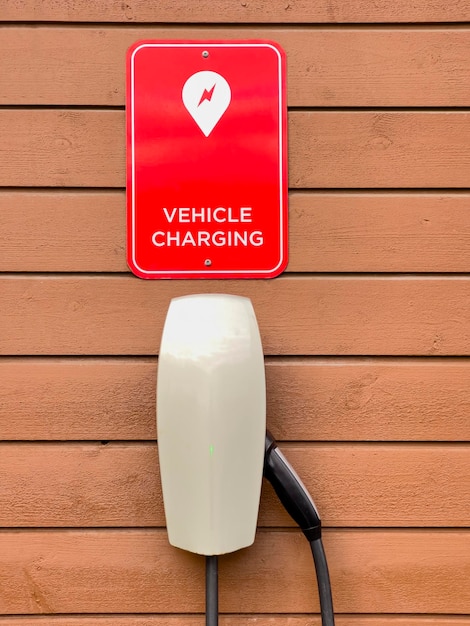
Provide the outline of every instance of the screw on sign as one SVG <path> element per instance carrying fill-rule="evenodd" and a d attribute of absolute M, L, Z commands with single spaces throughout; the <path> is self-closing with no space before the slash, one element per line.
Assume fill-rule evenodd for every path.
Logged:
<path fill-rule="evenodd" d="M 271 278 L 280 274 L 287 265 L 287 172 L 285 56 L 278 44 L 265 41 L 144 41 L 133 44 L 128 53 L 127 80 L 127 179 L 128 263 L 133 273 L 142 278 Z"/>

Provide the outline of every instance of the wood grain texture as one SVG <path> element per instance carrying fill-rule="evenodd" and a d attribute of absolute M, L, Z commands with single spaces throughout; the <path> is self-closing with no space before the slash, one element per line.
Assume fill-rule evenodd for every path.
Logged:
<path fill-rule="evenodd" d="M 227 0 L 200 0 L 196 3 L 189 3 L 182 0 L 128 0 L 124 3 L 117 0 L 104 0 L 94 3 L 83 0 L 43 0 L 39 3 L 34 0 L 4 0 L 2 11 L 2 20 L 23 21 L 77 21 L 100 22 L 208 22 L 286 22 L 329 22 L 333 23 L 354 22 L 448 22 L 469 21 L 470 9 L 466 0 L 452 0 L 448 2 L 441 0 L 414 0 L 413 4 L 405 0 L 395 0 L 392 4 L 387 0 L 376 0 L 372 3 L 359 0 L 322 1 L 298 0 L 287 2 L 283 0 L 271 0 L 268 5 L 264 0 L 249 0 L 238 2 Z"/>
<path fill-rule="evenodd" d="M 4 27 L 0 39 L 0 53 L 3 69 L 0 78 L 0 105 L 78 105 L 123 106 L 125 102 L 125 57 L 128 46 L 139 40 L 193 39 L 259 39 L 276 40 L 287 53 L 288 105 L 299 107 L 388 106 L 392 107 L 467 106 L 470 99 L 470 88 L 468 77 L 470 70 L 469 31 L 465 29 L 342 28 L 338 29 L 267 27 L 226 27 L 216 30 L 206 27 L 177 28 L 171 27 L 122 28 L 110 27 Z"/>
<path fill-rule="evenodd" d="M 470 268 L 470 197 L 466 194 L 409 194 L 399 193 L 377 194 L 315 194 L 293 193 L 290 202 L 290 250 L 289 271 L 340 272 L 468 272 Z"/>
<path fill-rule="evenodd" d="M 23 192 L 0 191 L 0 231 L 4 236 L 0 250 L 0 271 L 71 272 L 118 272 L 129 271 L 126 262 L 126 205 L 125 192 L 51 192 L 41 191 Z"/>
<path fill-rule="evenodd" d="M 281 360 L 268 358 L 266 364 L 268 426 L 279 440 L 310 441 L 470 441 L 470 361 L 457 359 L 329 359 Z M 0 366 L 0 440 L 154 440 L 156 436 L 155 415 L 156 358 L 150 358 L 76 358 L 1 358 Z"/>
<path fill-rule="evenodd" d="M 310 444 L 281 447 L 311 494 L 321 513 L 324 527 L 464 527 L 468 525 L 468 511 L 470 507 L 470 466 L 468 462 L 470 446 L 374 444 Z M 164 526 L 165 522 L 158 467 L 157 448 L 156 444 L 4 444 L 0 446 L 0 474 L 2 478 L 2 489 L 0 493 L 0 527 L 143 527 Z M 279 503 L 271 488 L 265 484 L 260 510 L 259 526 L 277 527 L 294 525 Z"/>
<path fill-rule="evenodd" d="M 467 187 L 470 162 L 470 112 L 372 112 L 342 112 L 334 111 L 312 112 L 294 111 L 289 114 L 289 185 L 295 188 L 380 188 L 407 187 L 412 188 Z M 2 109 L 0 113 L 0 130 L 5 148 L 0 158 L 0 186 L 18 186 L 125 187 L 125 144 L 124 111 Z"/>
<path fill-rule="evenodd" d="M 112 276 L 89 277 L 43 276 L 36 277 L 8 275 L 0 278 L 0 292 L 3 300 L 0 312 L 0 354 L 5 355 L 155 355 L 158 351 L 164 320 L 171 298 L 196 293 L 227 293 L 250 297 L 255 308 L 265 353 L 269 355 L 468 355 L 470 344 L 470 280 L 466 277 L 330 277 L 284 277 L 271 281 L 146 281 L 131 277 Z"/>
<path fill-rule="evenodd" d="M 470 270 L 470 195 L 466 193 L 312 193 L 292 192 L 289 201 L 289 272 L 466 272 Z M 120 191 L 98 192 L 66 192 L 58 191 L 0 191 L 0 232 L 4 235 L 0 252 L 0 272 L 129 272 L 126 261 L 125 193 Z"/>
<path fill-rule="evenodd" d="M 289 118 L 289 142 L 291 147 L 289 164 L 290 182 L 291 187 L 410 187 L 464 187 L 468 185 L 468 171 L 470 164 L 470 123 L 470 114 L 453 112 L 322 112 L 292 112 Z M 462 126 L 464 118 L 468 126 L 466 130 Z"/>
<path fill-rule="evenodd" d="M 468 176 L 470 163 L 469 2 L 434 0 L 317 0 L 199 0 L 101 0 L 3 0 L 0 20 L 19 22 L 1 28 L 0 105 L 25 108 L 0 109 L 0 186 L 18 189 L 0 191 L 0 272 L 110 272 L 105 276 L 0 275 L 0 355 L 0 378 L 0 511 L 0 626 L 203 626 L 204 560 L 168 546 L 159 481 L 155 423 L 156 354 L 170 297 L 197 291 L 239 293 L 253 299 L 267 356 L 268 424 L 314 497 L 323 517 L 338 626 L 470 626 L 470 490 L 469 457 L 470 359 L 447 357 L 470 354 L 470 278 L 442 273 L 469 271 L 469 213 Z M 290 107 L 327 109 L 289 113 L 289 171 L 291 192 L 289 273 L 275 281 L 141 281 L 125 273 L 125 135 L 123 110 L 91 110 L 91 106 L 124 107 L 124 51 L 134 41 L 145 38 L 220 38 L 274 38 L 287 50 Z M 220 559 L 221 626 L 320 626 L 314 573 L 309 547 L 265 484 L 255 546 Z M 299 276 L 303 272 L 370 273 L 363 276 Z M 437 271 L 437 277 L 399 274 Z M 66 355 L 112 355 L 78 358 Z"/>
<path fill-rule="evenodd" d="M 96 615 L 91 617 L 83 616 L 56 616 L 50 615 L 29 617 L 25 616 L 5 617 L 0 617 L 0 626 L 203 626 L 205 622 L 204 615 L 166 615 L 114 615 L 110 616 Z M 407 615 L 406 617 L 390 615 L 382 616 L 364 615 L 358 616 L 344 615 L 335 615 L 335 623 L 339 626 L 470 626 L 470 617 L 460 616 L 425 616 Z M 262 615 L 223 615 L 219 616 L 219 622 L 221 626 L 321 626 L 320 616 L 313 614 L 299 616 L 293 615 L 272 616 Z"/>
<path fill-rule="evenodd" d="M 111 111 L 47 110 L 1 110 L 0 115 L 0 132 L 3 136 L 5 149 L 0 156 L 0 167 L 4 170 L 0 177 L 0 185 L 41 186 L 125 186 L 124 168 L 125 164 L 125 144 L 124 113 Z"/>
<path fill-rule="evenodd" d="M 0 611 L 5 614 L 62 613 L 129 613 L 152 612 L 191 613 L 204 611 L 204 558 L 168 546 L 165 530 L 122 530 L 95 531 L 5 531 L 0 534 L 2 593 L 0 600 Z M 339 613 L 423 613 L 466 614 L 469 603 L 470 533 L 466 531 L 358 531 L 326 531 L 324 538 L 334 592 L 335 610 Z M 308 613 L 318 611 L 313 567 L 309 545 L 300 532 L 259 532 L 253 547 L 220 558 L 220 612 L 225 613 Z"/>

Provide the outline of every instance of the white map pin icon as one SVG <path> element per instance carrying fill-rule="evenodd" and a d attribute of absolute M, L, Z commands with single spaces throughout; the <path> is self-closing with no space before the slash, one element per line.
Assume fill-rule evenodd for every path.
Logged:
<path fill-rule="evenodd" d="M 229 106 L 231 99 L 231 89 L 226 79 L 216 72 L 210 71 L 201 71 L 194 74 L 188 78 L 183 87 L 182 96 L 183 103 L 187 110 L 207 138 Z"/>

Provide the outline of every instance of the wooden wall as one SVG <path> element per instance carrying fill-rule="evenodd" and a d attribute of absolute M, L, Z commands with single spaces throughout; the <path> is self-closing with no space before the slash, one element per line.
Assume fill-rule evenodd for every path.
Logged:
<path fill-rule="evenodd" d="M 2 0 L 0 7 L 0 300 L 0 626 L 196 626 L 204 623 L 204 560 L 170 547 L 165 533 L 155 439 L 155 380 L 162 323 L 172 296 L 199 292 L 227 292 L 251 297 L 257 313 L 266 354 L 269 426 L 315 498 L 323 517 L 338 626 L 470 626 L 470 277 L 470 3 L 466 0 L 99 0 Z M 265 38 L 279 41 L 288 54 L 290 217 L 290 263 L 286 273 L 273 281 L 142 281 L 129 274 L 125 260 L 125 211 L 124 56 L 128 45 L 141 38 Z M 265 485 L 255 546 L 221 559 L 221 626 L 319 626 L 317 595 L 309 547 Z"/>

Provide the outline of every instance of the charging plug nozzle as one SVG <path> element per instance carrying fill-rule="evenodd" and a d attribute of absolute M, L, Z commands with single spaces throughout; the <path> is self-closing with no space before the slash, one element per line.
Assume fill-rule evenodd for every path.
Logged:
<path fill-rule="evenodd" d="M 265 444 L 264 476 L 271 484 L 284 507 L 298 525 L 308 540 L 313 541 L 321 536 L 321 521 L 315 505 L 307 490 L 294 470 L 278 447 L 276 442 L 271 433 L 267 430 Z"/>
<path fill-rule="evenodd" d="M 334 626 L 334 615 L 330 581 L 326 558 L 321 539 L 321 521 L 313 500 L 300 479 L 280 450 L 271 434 L 267 430 L 265 442 L 264 476 L 270 482 L 284 507 L 298 525 L 310 544 L 316 570 L 322 621 L 322 626 Z"/>

